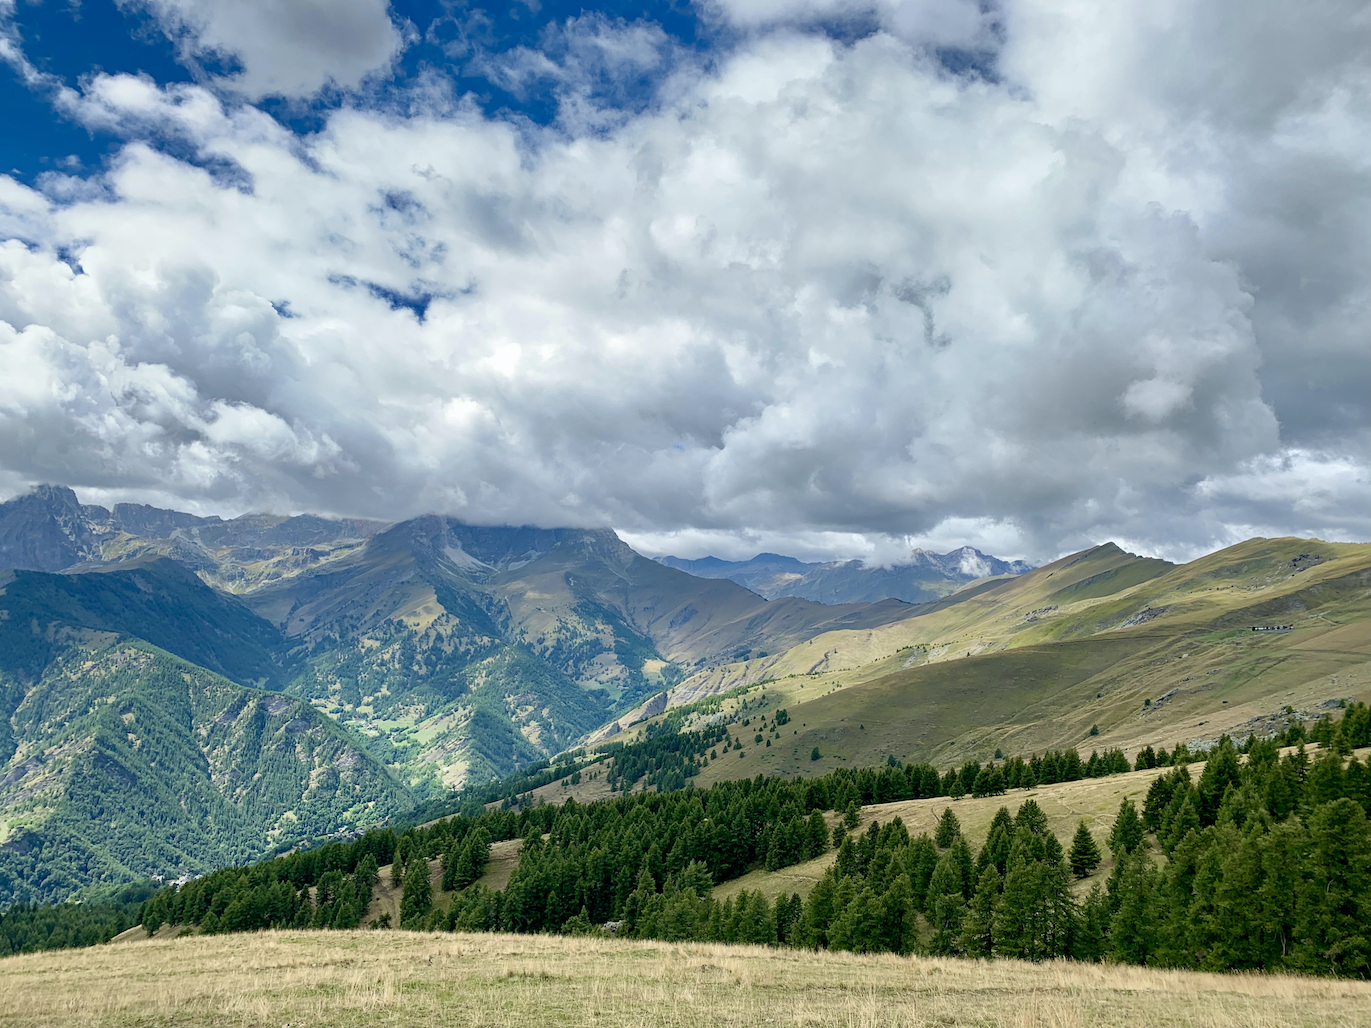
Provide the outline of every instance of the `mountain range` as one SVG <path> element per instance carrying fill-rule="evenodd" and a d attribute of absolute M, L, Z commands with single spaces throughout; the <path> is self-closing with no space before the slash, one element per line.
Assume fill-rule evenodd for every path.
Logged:
<path fill-rule="evenodd" d="M 397 523 L 254 515 L 224 521 L 136 505 L 84 506 L 68 488 L 44 487 L 0 507 L 0 902 L 59 899 L 152 876 L 176 879 L 450 803 L 452 789 L 533 768 L 574 747 L 587 774 L 539 788 L 549 801 L 606 795 L 610 773 L 641 789 L 615 761 L 618 743 L 672 746 L 672 732 L 728 729 L 734 746 L 698 770 L 699 783 L 764 774 L 805 775 L 898 760 L 953 764 L 1052 747 L 1172 745 L 1268 730 L 1371 694 L 1371 546 L 1298 539 L 1250 540 L 1180 566 L 1103 544 L 1029 571 L 967 549 L 885 569 L 804 563 L 766 554 L 748 562 L 686 565 L 707 578 L 640 555 L 609 530 L 474 526 L 435 514 Z M 925 581 L 934 598 L 833 604 L 778 593 L 778 578 L 822 583 L 821 571 L 855 595 L 883 580 Z M 770 736 L 751 726 L 759 713 L 770 717 Z"/>
<path fill-rule="evenodd" d="M 883 626 L 913 615 L 915 608 L 898 601 L 831 606 L 793 597 L 771 602 L 730 581 L 701 579 L 640 556 L 609 530 L 469 526 L 448 517 L 426 516 L 392 525 L 304 516 L 251 515 L 226 521 L 136 505 L 84 506 L 70 489 L 46 486 L 0 506 L 0 897 L 58 898 L 83 885 L 157 874 L 172 877 L 258 855 L 272 847 L 373 823 L 465 783 L 496 777 L 548 758 L 653 694 L 705 668 L 780 652 L 825 631 Z"/>
<path fill-rule="evenodd" d="M 872 602 L 892 598 L 915 604 L 938 600 L 981 578 L 1021 575 L 1034 566 L 1024 561 L 1004 561 L 966 546 L 942 555 L 915 548 L 907 559 L 891 565 L 869 564 L 860 560 L 806 563 L 792 557 L 766 552 L 745 561 L 727 561 L 713 556 L 697 559 L 663 556 L 656 558 L 661 563 L 701 578 L 731 580 L 768 599 L 798 597 L 828 604 Z"/>

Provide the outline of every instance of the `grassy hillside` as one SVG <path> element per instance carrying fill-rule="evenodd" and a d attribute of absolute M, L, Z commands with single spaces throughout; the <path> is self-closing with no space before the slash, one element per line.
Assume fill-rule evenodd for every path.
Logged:
<path fill-rule="evenodd" d="M 737 664 L 688 679 L 671 691 L 671 702 L 685 704 L 742 687 L 753 701 L 765 692 L 767 708 L 786 707 L 792 717 L 787 736 L 766 749 L 747 746 L 751 732 L 739 723 L 731 730 L 744 745 L 744 756 L 710 765 L 701 781 L 769 773 L 808 774 L 895 758 L 950 765 L 966 759 L 1074 745 L 1083 749 L 1205 742 L 1226 732 L 1240 737 L 1282 725 L 1291 714 L 1313 717 L 1345 700 L 1371 697 L 1371 547 L 1287 539 L 1250 541 L 1179 567 L 1130 556 L 1112 546 L 1098 547 L 1017 578 L 978 588 L 960 602 L 884 628 L 823 634 L 774 658 Z M 632 738 L 662 717 L 656 713 L 623 738 Z M 1252 632 L 1251 628 L 1289 624 L 1290 631 Z M 722 704 L 727 717 L 743 700 L 734 698 Z M 823 759 L 809 760 L 816 745 Z"/>
<path fill-rule="evenodd" d="M 194 937 L 7 958 L 0 962 L 0 1022 L 16 1026 L 63 1024 L 83 1028 L 123 1028 L 144 1024 L 341 1026 L 502 1025 L 510 1028 L 644 1023 L 681 1028 L 760 1025 L 918 1028 L 957 1024 L 1011 1028 L 1350 1028 L 1365 1025 L 1371 984 L 1280 976 L 1217 975 L 1115 966 L 978 961 L 770 949 L 762 947 L 540 936 L 358 932 L 272 932 L 249 937 Z"/>

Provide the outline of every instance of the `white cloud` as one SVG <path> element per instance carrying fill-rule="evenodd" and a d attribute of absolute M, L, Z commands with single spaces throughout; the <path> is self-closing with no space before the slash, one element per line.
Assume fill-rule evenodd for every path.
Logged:
<path fill-rule="evenodd" d="M 639 27 L 587 21 L 553 49 L 570 117 L 548 131 L 487 119 L 463 104 L 436 105 L 409 117 L 345 107 L 303 141 L 252 108 L 228 107 L 205 90 L 105 75 L 69 101 L 91 124 L 176 135 L 206 165 L 239 169 L 232 182 L 143 143 L 130 143 L 94 192 L 42 195 L 0 178 L 0 225 L 23 225 L 27 242 L 0 246 L 0 345 L 24 372 L 0 414 L 0 468 L 16 479 L 177 495 L 194 505 L 324 510 L 394 517 L 439 508 L 475 520 L 616 524 L 645 547 L 888 557 L 914 544 L 1043 559 L 1108 537 L 1174 557 L 1226 539 L 1239 524 L 1371 536 L 1363 493 L 1371 402 L 1365 344 L 1368 161 L 1366 52 L 1294 26 L 1291 54 L 1215 39 L 1209 66 L 1189 33 L 1228 24 L 1209 8 L 1177 3 L 1074 8 L 1021 2 L 1005 12 L 1000 82 L 951 76 L 921 42 L 889 30 L 846 47 L 795 29 L 800 20 L 749 7 L 753 33 L 708 71 L 683 61 L 648 110 L 594 120 L 597 67 L 650 64 L 661 40 Z M 1319 502 L 1300 505 L 1288 466 L 1314 467 L 1296 453 L 1318 453 Z M 1175 60 L 1157 69 L 1176 32 L 1185 36 Z"/>
<path fill-rule="evenodd" d="M 236 60 L 240 70 L 213 79 L 253 99 L 271 95 L 309 98 L 327 85 L 354 90 L 369 75 L 386 68 L 403 44 L 402 35 L 391 22 L 387 0 L 119 0 L 120 6 L 144 8 L 156 18 L 168 36 L 178 43 L 183 61 L 195 66 L 209 57 Z"/>
<path fill-rule="evenodd" d="M 779 25 L 805 25 L 820 21 L 870 19 L 904 41 L 928 46 L 976 49 L 993 45 L 998 12 L 995 5 L 982 3 L 978 0 L 705 0 L 702 8 L 736 27 L 755 30 Z"/>

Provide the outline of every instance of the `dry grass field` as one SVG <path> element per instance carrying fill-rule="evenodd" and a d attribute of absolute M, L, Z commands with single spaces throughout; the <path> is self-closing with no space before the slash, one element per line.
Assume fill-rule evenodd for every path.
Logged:
<path fill-rule="evenodd" d="M 722 1028 L 733 1026 L 1001 1026 L 1017 1028 L 1173 1028 L 1282 1028 L 1371 1026 L 1371 983 L 1244 975 L 1213 975 L 1127 967 L 867 956 L 705 944 L 680 944 L 540 936 L 452 935 L 360 931 L 267 933 L 245 936 L 188 937 L 0 959 L 0 1024 L 10 1026 L 230 1026 L 234 1028 L 378 1025 L 383 1026 L 668 1026 Z"/>

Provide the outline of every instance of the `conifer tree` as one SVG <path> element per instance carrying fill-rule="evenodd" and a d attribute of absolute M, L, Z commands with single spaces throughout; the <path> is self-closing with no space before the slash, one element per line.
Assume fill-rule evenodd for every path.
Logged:
<path fill-rule="evenodd" d="M 960 937 L 967 904 L 963 893 L 961 868 L 953 852 L 950 848 L 939 860 L 929 885 L 928 908 L 930 921 L 935 932 L 931 945 L 933 952 L 940 954 L 953 954 L 960 951 Z"/>
<path fill-rule="evenodd" d="M 1110 916 L 1108 901 L 1101 887 L 1096 884 L 1082 905 L 1076 932 L 1073 937 L 1071 955 L 1074 959 L 1097 962 L 1103 958 L 1107 942 L 1107 932 Z"/>
<path fill-rule="evenodd" d="M 968 844 L 963 836 L 958 835 L 948 849 L 945 855 L 951 859 L 959 872 L 961 879 L 961 888 L 963 899 L 970 899 L 976 885 L 976 881 L 974 860 Z"/>
<path fill-rule="evenodd" d="M 1225 737 L 1218 748 L 1209 755 L 1197 786 L 1197 811 L 1201 826 L 1207 826 L 1216 823 L 1219 809 L 1224 795 L 1230 785 L 1237 787 L 1240 783 L 1240 768 L 1236 752 L 1230 740 Z"/>
<path fill-rule="evenodd" d="M 1115 959 L 1125 963 L 1148 964 L 1156 953 L 1158 941 L 1157 902 L 1157 872 L 1151 861 L 1143 854 L 1122 854 L 1118 868 L 1117 907 L 1112 919 L 1109 932 L 1111 952 Z"/>
<path fill-rule="evenodd" d="M 1142 844 L 1144 837 L 1144 829 L 1132 799 L 1125 799 L 1121 803 L 1109 841 L 1110 848 L 1117 854 L 1130 854 Z"/>
<path fill-rule="evenodd" d="M 1014 818 L 1014 828 L 1026 828 L 1039 835 L 1046 835 L 1048 831 L 1048 818 L 1034 799 L 1027 799 L 1020 806 Z"/>
<path fill-rule="evenodd" d="M 1302 888 L 1296 930 L 1296 952 L 1293 963 L 1307 970 L 1347 976 L 1367 977 L 1371 972 L 1371 867 L 1371 826 L 1359 804 L 1345 797 L 1317 808 L 1309 819 L 1309 835 L 1312 847 L 1309 863 L 1309 875 Z"/>
<path fill-rule="evenodd" d="M 1078 878 L 1086 878 L 1098 868 L 1102 859 L 1102 855 L 1090 832 L 1086 821 L 1082 819 L 1078 824 L 1070 853 L 1070 863 L 1073 875 Z"/>
<path fill-rule="evenodd" d="M 428 915 L 433 906 L 428 862 L 416 853 L 408 863 L 404 874 L 400 913 L 401 924 L 407 926 L 416 924 Z"/>
<path fill-rule="evenodd" d="M 986 866 L 979 879 L 977 888 L 968 907 L 963 923 L 961 945 L 963 952 L 972 957 L 988 957 L 994 952 L 994 931 L 995 907 L 999 898 L 1001 879 L 997 868 L 991 863 Z"/>
<path fill-rule="evenodd" d="M 1192 831 L 1199 831 L 1201 827 L 1193 796 L 1193 789 L 1178 794 L 1179 804 L 1172 817 L 1164 820 L 1161 838 L 1163 850 L 1169 855 L 1185 838 Z"/>
<path fill-rule="evenodd" d="M 941 817 L 935 833 L 934 840 L 939 849 L 945 849 L 951 845 L 954 839 L 962 833 L 959 821 L 951 808 L 947 807 Z"/>
<path fill-rule="evenodd" d="M 816 810 L 811 813 L 806 826 L 806 841 L 803 859 L 809 860 L 821 855 L 827 850 L 828 838 L 828 833 L 822 813 Z"/>
<path fill-rule="evenodd" d="M 859 823 L 859 807 L 855 797 L 848 802 L 844 812 L 843 823 L 844 827 L 850 831 L 856 828 Z"/>

